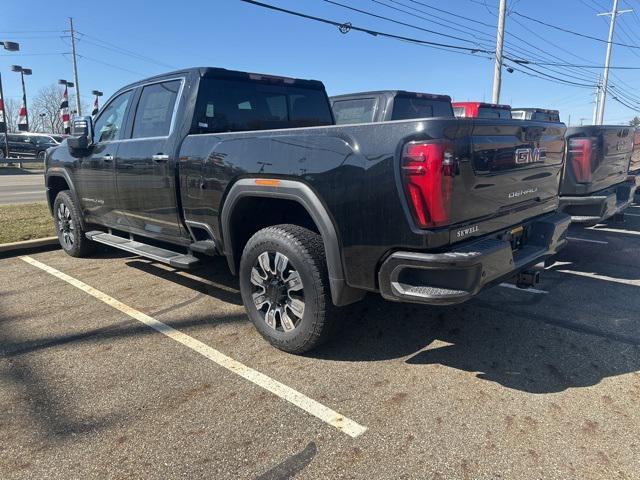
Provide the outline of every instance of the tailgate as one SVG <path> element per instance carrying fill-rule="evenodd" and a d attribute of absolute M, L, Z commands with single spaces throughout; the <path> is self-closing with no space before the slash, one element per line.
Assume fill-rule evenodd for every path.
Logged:
<path fill-rule="evenodd" d="M 454 225 L 507 214 L 519 209 L 526 209 L 557 197 L 563 162 L 565 124 L 528 121 L 475 119 L 462 124 L 457 134 L 456 147 L 460 171 L 455 180 L 452 208 L 452 221 Z"/>
<path fill-rule="evenodd" d="M 580 139 L 590 139 L 591 149 L 588 165 L 581 168 L 586 171 L 586 181 L 580 182 L 581 173 L 576 171 L 580 163 L 568 160 L 562 186 L 561 193 L 566 195 L 575 194 L 587 194 L 599 191 L 626 180 L 629 169 L 630 160 L 633 148 L 633 128 L 622 126 L 589 126 L 568 128 L 566 136 L 568 146 Z"/>

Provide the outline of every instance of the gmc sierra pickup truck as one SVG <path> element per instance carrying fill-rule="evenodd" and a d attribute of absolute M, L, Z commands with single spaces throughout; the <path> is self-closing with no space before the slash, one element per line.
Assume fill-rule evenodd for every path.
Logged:
<path fill-rule="evenodd" d="M 617 126 L 584 126 L 568 128 L 566 134 L 567 149 L 565 170 L 560 191 L 560 210 L 571 215 L 572 222 L 587 225 L 594 225 L 614 216 L 621 217 L 626 209 L 633 201 L 636 188 L 635 179 L 629 176 L 630 161 L 633 149 L 634 131 L 633 127 Z"/>
<path fill-rule="evenodd" d="M 161 75 L 126 86 L 113 95 L 94 119 L 79 116 L 72 123 L 72 135 L 60 146 L 47 152 L 45 176 L 47 196 L 62 248 L 73 257 L 87 256 L 98 242 L 178 267 L 189 268 L 213 255 L 225 255 L 230 271 L 239 276 L 241 295 L 246 311 L 260 333 L 276 347 L 296 354 L 313 348 L 328 337 L 338 307 L 361 300 L 367 291 L 376 291 L 389 300 L 445 305 L 467 301 L 484 288 L 514 276 L 563 248 L 569 217 L 556 212 L 564 149 L 564 125 L 517 121 L 473 120 L 437 117 L 336 126 L 327 95 L 321 82 L 206 68 L 194 68 Z"/>

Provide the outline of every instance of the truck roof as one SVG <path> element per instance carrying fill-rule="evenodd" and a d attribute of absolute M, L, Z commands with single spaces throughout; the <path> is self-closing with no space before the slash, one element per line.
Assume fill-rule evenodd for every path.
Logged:
<path fill-rule="evenodd" d="M 473 107 L 494 108 L 507 109 L 511 110 L 512 109 L 510 105 L 500 104 L 472 101 L 465 102 L 453 102 L 453 106 L 461 107 L 465 107 L 469 106 Z"/>
<path fill-rule="evenodd" d="M 513 111 L 536 112 L 544 113 L 549 114 L 558 114 L 559 116 L 559 110 L 547 109 L 531 107 L 517 107 L 519 108 L 512 107 L 511 110 Z"/>
<path fill-rule="evenodd" d="M 357 97 L 386 95 L 394 97 L 397 96 L 411 96 L 421 98 L 426 98 L 436 100 L 451 101 L 451 97 L 449 95 L 425 93 L 421 92 L 414 92 L 402 90 L 376 90 L 378 91 L 355 92 L 346 94 L 334 95 L 329 98 L 332 100 L 340 100 Z"/>
<path fill-rule="evenodd" d="M 320 89 L 324 89 L 324 85 L 321 81 L 308 79 L 303 79 L 273 75 L 232 70 L 216 67 L 192 67 L 168 72 L 145 78 L 135 82 L 126 85 L 119 89 L 118 91 L 145 84 L 151 81 L 163 79 L 169 77 L 192 74 L 202 77 L 207 77 L 246 80 L 262 80 L 271 81 L 277 83 L 281 82 L 301 87 Z"/>

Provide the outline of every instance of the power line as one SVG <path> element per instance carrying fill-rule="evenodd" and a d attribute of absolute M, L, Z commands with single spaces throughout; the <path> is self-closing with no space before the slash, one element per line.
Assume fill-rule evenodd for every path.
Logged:
<path fill-rule="evenodd" d="M 82 54 L 77 54 L 77 58 L 78 57 L 82 59 L 89 60 L 98 63 L 120 70 L 136 75 L 138 75 L 143 77 L 146 76 L 142 73 L 124 68 L 119 66 L 108 63 Z"/>
<path fill-rule="evenodd" d="M 342 4 L 333 0 L 320 0 L 330 4 L 331 4 L 373 17 L 387 21 L 404 26 L 416 29 L 422 31 L 461 41 L 468 43 L 478 43 L 460 37 L 451 35 L 428 29 L 404 22 L 387 17 L 379 15 L 363 10 L 353 7 Z"/>
<path fill-rule="evenodd" d="M 512 13 L 518 16 L 526 19 L 546 26 L 552 28 L 571 34 L 603 43 L 609 43 L 608 40 L 584 34 L 555 25 L 550 24 L 526 15 L 514 11 Z M 640 49 L 640 46 L 636 45 L 628 44 L 617 42 L 610 42 L 614 45 L 617 45 L 635 49 Z"/>
<path fill-rule="evenodd" d="M 392 3 L 413 10 L 413 12 L 387 4 L 379 0 L 370 0 L 373 2 L 393 10 L 404 13 L 428 22 L 442 26 L 442 24 L 434 21 L 433 18 L 435 18 L 447 22 L 447 28 L 466 34 L 480 34 L 492 40 L 493 36 L 480 30 L 469 27 L 460 23 L 450 21 L 450 20 L 440 16 L 426 12 L 417 8 L 406 5 L 396 0 L 388 0 Z M 416 11 L 430 16 L 428 17 L 414 13 Z M 462 29 L 451 26 L 452 24 L 463 28 Z M 489 48 L 485 44 L 481 44 L 485 48 Z M 480 40 L 476 40 L 475 43 L 479 44 Z"/>
<path fill-rule="evenodd" d="M 426 46 L 439 47 L 467 51 L 473 53 L 483 53 L 493 55 L 493 51 L 475 48 L 418 39 L 389 33 L 366 28 L 358 27 L 349 22 L 343 23 L 286 9 L 254 0 L 239 0 L 239 1 L 261 7 L 267 9 L 280 12 L 334 26 L 339 28 L 341 32 L 347 33 L 351 30 L 362 32 L 374 36 L 384 37 L 409 42 Z"/>
<path fill-rule="evenodd" d="M 90 35 L 77 31 L 76 33 L 80 35 L 83 42 L 127 56 L 143 60 L 165 67 L 175 69 L 176 67 L 165 63 L 155 59 L 121 47 L 114 44 Z"/>
<path fill-rule="evenodd" d="M 565 60 L 555 55 L 548 53 L 535 45 L 508 31 L 507 35 L 541 52 L 546 57 L 552 58 L 566 63 L 570 70 L 574 72 L 573 78 L 582 81 L 594 82 L 595 78 L 591 77 L 585 77 L 579 69 L 571 67 Z M 509 41 L 505 40 L 506 50 L 511 56 L 515 56 L 516 52 L 521 56 L 532 58 L 540 58 L 537 54 L 528 49 L 515 45 Z M 417 0 L 408 0 L 413 3 L 424 6 L 457 18 L 495 28 L 495 26 L 482 22 L 478 22 L 468 17 L 456 14 L 444 9 L 438 8 Z M 426 17 L 416 14 L 412 12 L 388 5 L 378 0 L 370 0 L 373 2 L 416 17 L 441 25 Z M 425 11 L 418 8 L 409 6 L 396 0 L 388 0 L 396 4 L 426 14 L 444 21 L 451 22 L 451 21 Z M 488 34 L 477 29 L 468 27 L 459 23 L 453 22 L 456 25 L 462 26 L 473 32 L 489 37 L 493 43 L 494 38 L 493 34 Z M 525 29 L 557 48 L 565 50 L 533 32 L 519 22 L 518 23 Z M 566 72 L 556 70 L 550 67 L 549 70 L 560 75 L 566 75 Z"/>
<path fill-rule="evenodd" d="M 537 77 L 540 78 L 545 77 L 548 79 L 552 79 L 564 84 L 581 87 L 588 88 L 593 88 L 596 84 L 587 84 L 575 82 L 558 77 L 542 72 L 531 67 L 525 64 L 516 63 L 518 66 L 530 71 L 534 72 L 543 77 Z M 522 73 L 529 74 L 532 76 L 538 76 L 527 72 L 525 72 L 514 66 L 510 65 L 509 67 L 516 71 L 520 71 Z M 512 61 L 512 59 L 507 59 Z"/>

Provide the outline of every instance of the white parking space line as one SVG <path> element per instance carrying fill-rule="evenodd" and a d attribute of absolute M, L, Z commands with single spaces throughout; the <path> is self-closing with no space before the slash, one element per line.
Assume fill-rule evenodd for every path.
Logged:
<path fill-rule="evenodd" d="M 10 194 L 13 195 L 30 195 L 42 193 L 43 194 L 46 192 L 43 190 L 39 190 L 37 191 L 18 192 L 14 192 Z"/>
<path fill-rule="evenodd" d="M 579 241 L 591 243 L 602 244 L 607 244 L 610 243 L 606 241 L 594 240 L 588 239 L 575 237 L 571 237 L 567 236 L 566 238 L 569 240 L 574 241 Z"/>
<path fill-rule="evenodd" d="M 594 231 L 602 231 L 606 232 L 619 233 L 633 235 L 640 235 L 640 232 L 636 231 L 608 228 L 598 228 L 590 227 L 589 230 Z"/>
<path fill-rule="evenodd" d="M 549 292 L 542 290 L 536 289 L 531 287 L 525 288 L 520 288 L 513 284 L 506 283 L 502 283 L 498 285 L 501 287 L 513 289 L 520 291 L 532 293 L 537 294 L 546 294 Z"/>
<path fill-rule="evenodd" d="M 594 273 L 569 270 L 562 270 L 558 269 L 557 272 L 578 276 L 616 283 L 627 285 L 636 286 L 640 287 L 640 279 L 636 280 L 622 279 Z"/>
<path fill-rule="evenodd" d="M 365 432 L 367 428 L 291 388 L 227 356 L 202 342 L 131 307 L 96 289 L 56 269 L 27 256 L 22 256 L 22 260 L 64 281 L 112 307 L 191 349 L 220 366 L 238 375 L 283 399 L 332 426 L 353 438 L 357 437 Z"/>

